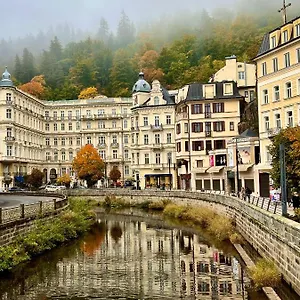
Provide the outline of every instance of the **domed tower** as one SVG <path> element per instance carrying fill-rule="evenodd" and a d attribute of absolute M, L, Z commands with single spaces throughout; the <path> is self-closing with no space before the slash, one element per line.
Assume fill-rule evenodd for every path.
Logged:
<path fill-rule="evenodd" d="M 13 86 L 13 82 L 12 82 L 10 73 L 8 71 L 6 66 L 4 73 L 2 75 L 2 80 L 0 82 L 0 86 L 3 87 L 11 87 Z"/>
<path fill-rule="evenodd" d="M 134 84 L 132 91 L 133 94 L 134 106 L 138 106 L 141 105 L 146 102 L 149 98 L 151 90 L 151 86 L 150 85 L 144 78 L 144 73 L 142 72 L 140 72 L 138 81 Z"/>

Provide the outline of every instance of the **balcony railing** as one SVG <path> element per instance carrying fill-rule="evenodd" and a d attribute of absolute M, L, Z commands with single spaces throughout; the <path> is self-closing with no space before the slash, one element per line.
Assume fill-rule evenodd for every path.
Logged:
<path fill-rule="evenodd" d="M 111 147 L 114 148 L 118 148 L 119 147 L 119 143 L 111 143 Z"/>
<path fill-rule="evenodd" d="M 211 118 L 212 116 L 211 112 L 205 112 L 204 115 L 205 118 Z"/>
<path fill-rule="evenodd" d="M 205 131 L 205 136 L 207 137 L 211 137 L 212 135 L 212 131 Z"/>
<path fill-rule="evenodd" d="M 11 142 L 15 141 L 15 137 L 10 136 L 6 136 L 8 137 L 5 137 L 5 141 L 7 142 Z"/>
<path fill-rule="evenodd" d="M 163 149 L 163 144 L 159 143 L 154 143 L 153 145 L 152 143 L 152 148 L 155 150 L 159 150 Z"/>
<path fill-rule="evenodd" d="M 104 143 L 98 143 L 98 148 L 106 148 L 106 144 Z"/>
<path fill-rule="evenodd" d="M 282 128 L 271 128 L 267 130 L 268 137 L 273 137 L 278 134 L 279 134 L 279 133 L 281 129 Z"/>
<path fill-rule="evenodd" d="M 157 125 L 150 125 L 151 130 L 154 131 L 159 131 L 163 130 L 163 125 L 161 124 Z"/>
<path fill-rule="evenodd" d="M 139 126 L 135 126 L 134 128 L 132 125 L 131 130 L 132 131 L 139 131 Z"/>

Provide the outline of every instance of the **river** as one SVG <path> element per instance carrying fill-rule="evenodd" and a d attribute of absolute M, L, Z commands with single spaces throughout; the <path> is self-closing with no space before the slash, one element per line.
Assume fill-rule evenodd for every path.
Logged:
<path fill-rule="evenodd" d="M 0 297 L 4 300 L 24 299 L 28 300 L 65 299 L 73 300 L 84 299 L 194 299 L 227 299 L 255 299 L 264 300 L 263 294 L 249 293 L 247 289 L 250 284 L 238 255 L 230 245 L 216 246 L 200 234 L 179 226 L 173 226 L 157 219 L 129 216 L 99 215 L 97 223 L 89 234 L 78 240 L 51 251 L 17 268 L 12 272 L 0 277 Z"/>

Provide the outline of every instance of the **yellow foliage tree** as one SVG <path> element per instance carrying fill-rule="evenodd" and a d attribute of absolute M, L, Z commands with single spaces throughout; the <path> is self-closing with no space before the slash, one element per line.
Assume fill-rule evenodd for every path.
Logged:
<path fill-rule="evenodd" d="M 70 175 L 66 173 L 67 174 L 64 174 L 60 177 L 57 179 L 57 183 L 59 184 L 63 184 L 64 185 L 67 187 L 71 186 L 70 185 L 71 181 Z"/>
<path fill-rule="evenodd" d="M 92 186 L 99 180 L 103 177 L 103 172 L 105 165 L 98 152 L 96 148 L 95 148 L 90 144 L 88 144 L 81 148 L 81 150 L 77 154 L 73 161 L 72 165 L 74 170 L 77 174 L 79 178 L 87 181 L 88 188 Z"/>
<path fill-rule="evenodd" d="M 81 91 L 78 97 L 80 99 L 91 99 L 98 95 L 99 93 L 96 87 L 89 87 Z"/>

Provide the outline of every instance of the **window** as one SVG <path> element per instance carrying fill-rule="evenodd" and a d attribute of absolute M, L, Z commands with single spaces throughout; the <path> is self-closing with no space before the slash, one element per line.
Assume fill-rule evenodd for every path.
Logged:
<path fill-rule="evenodd" d="M 61 145 L 64 146 L 65 146 L 66 142 L 65 137 L 62 137 L 61 140 Z"/>
<path fill-rule="evenodd" d="M 148 126 L 148 117 L 143 117 L 143 122 L 144 126 Z"/>
<path fill-rule="evenodd" d="M 300 63 L 300 49 L 299 47 L 296 51 L 297 55 L 296 54 L 297 58 L 297 63 Z"/>
<path fill-rule="evenodd" d="M 171 124 L 171 115 L 167 115 L 166 118 L 166 124 L 169 125 Z"/>
<path fill-rule="evenodd" d="M 272 36 L 271 39 L 271 48 L 275 48 L 276 46 L 276 36 Z"/>
<path fill-rule="evenodd" d="M 73 152 L 71 151 L 69 151 L 69 161 L 72 161 L 73 159 Z"/>
<path fill-rule="evenodd" d="M 159 105 L 159 98 L 160 97 L 156 96 L 154 98 L 154 105 Z"/>
<path fill-rule="evenodd" d="M 64 161 L 66 160 L 66 155 L 65 151 L 62 151 L 61 154 L 61 160 Z"/>
<path fill-rule="evenodd" d="M 160 125 L 159 116 L 155 116 L 155 124 L 154 125 L 158 127 Z"/>
<path fill-rule="evenodd" d="M 51 157 L 50 152 L 46 152 L 46 160 L 49 161 L 51 160 Z"/>
<path fill-rule="evenodd" d="M 128 120 L 124 120 L 123 125 L 124 130 L 125 129 L 128 128 Z"/>
<path fill-rule="evenodd" d="M 127 108 L 123 108 L 123 114 L 126 115 L 127 115 L 128 111 Z"/>
<path fill-rule="evenodd" d="M 230 122 L 230 131 L 234 131 L 234 122 Z"/>
<path fill-rule="evenodd" d="M 79 146 L 81 145 L 81 139 L 82 138 L 78 137 L 76 139 L 76 145 Z"/>
<path fill-rule="evenodd" d="M 7 149 L 6 153 L 7 151 L 7 156 L 12 156 L 12 146 L 11 145 L 7 145 Z"/>
<path fill-rule="evenodd" d="M 117 144 L 117 137 L 118 136 L 114 135 L 112 137 L 112 142 L 113 144 Z"/>
<path fill-rule="evenodd" d="M 145 134 L 144 137 L 144 145 L 148 145 L 149 143 L 149 138 L 148 134 Z"/>
<path fill-rule="evenodd" d="M 176 126 L 176 134 L 180 134 L 181 132 L 181 126 L 182 125 L 178 124 Z"/>
<path fill-rule="evenodd" d="M 225 122 L 223 121 L 219 121 L 217 122 L 213 122 L 213 128 L 215 132 L 220 132 L 225 131 Z"/>
<path fill-rule="evenodd" d="M 58 130 L 58 126 L 57 123 L 54 123 L 53 126 L 53 130 L 56 131 Z"/>
<path fill-rule="evenodd" d="M 7 119 L 11 119 L 12 117 L 12 110 L 10 109 L 6 109 L 6 117 Z"/>
<path fill-rule="evenodd" d="M 264 117 L 265 131 L 268 131 L 270 129 L 269 116 L 266 116 Z"/>
<path fill-rule="evenodd" d="M 283 43 L 286 43 L 288 40 L 288 32 L 286 29 L 284 32 L 283 30 L 282 37 Z"/>
<path fill-rule="evenodd" d="M 300 77 L 298 80 L 298 95 L 300 95 Z"/>
<path fill-rule="evenodd" d="M 53 117 L 56 121 L 57 117 L 57 111 L 54 111 L 53 113 Z"/>
<path fill-rule="evenodd" d="M 54 158 L 53 156 L 54 160 L 54 161 L 58 161 L 58 152 L 54 152 Z"/>
<path fill-rule="evenodd" d="M 132 144 L 136 143 L 135 142 L 135 138 L 134 134 L 132 134 L 131 139 Z"/>
<path fill-rule="evenodd" d="M 57 146 L 58 144 L 58 140 L 55 136 L 54 141 L 54 146 Z"/>
<path fill-rule="evenodd" d="M 275 58 L 271 61 L 273 61 L 273 72 L 279 71 L 278 70 L 278 58 Z"/>
<path fill-rule="evenodd" d="M 89 118 L 91 117 L 91 111 L 90 110 L 86 110 L 86 117 Z"/>
<path fill-rule="evenodd" d="M 129 140 L 129 139 L 128 135 L 124 135 L 124 144 L 128 144 Z"/>
<path fill-rule="evenodd" d="M 171 144 L 172 142 L 172 137 L 171 133 L 167 133 L 167 144 Z"/>
<path fill-rule="evenodd" d="M 73 138 L 71 136 L 69 139 L 69 145 L 72 146 L 73 144 Z"/>
<path fill-rule="evenodd" d="M 101 145 L 105 145 L 106 144 L 105 137 L 106 136 L 99 136 L 98 141 L 99 144 Z"/>
<path fill-rule="evenodd" d="M 189 146 L 189 142 L 187 141 L 185 141 L 184 145 L 185 143 L 185 152 L 188 152 L 190 148 Z"/>
<path fill-rule="evenodd" d="M 61 120 L 64 120 L 64 111 L 61 111 Z"/>
<path fill-rule="evenodd" d="M 104 115 L 104 109 L 98 109 L 98 116 L 100 116 Z"/>
<path fill-rule="evenodd" d="M 288 52 L 289 53 L 285 53 L 284 56 L 285 67 L 289 67 L 290 65 L 290 53 Z"/>
<path fill-rule="evenodd" d="M 286 90 L 285 94 L 286 98 L 291 98 L 292 96 L 292 86 L 291 82 L 288 82 L 285 84 Z"/>
<path fill-rule="evenodd" d="M 124 157 L 127 161 L 129 157 L 129 153 L 128 149 L 125 149 L 124 152 Z"/>
<path fill-rule="evenodd" d="M 149 155 L 147 152 L 144 157 L 144 164 L 147 165 L 151 162 L 150 161 Z"/>
<path fill-rule="evenodd" d="M 176 144 L 176 148 L 177 152 L 181 152 L 181 142 L 177 142 Z"/>
<path fill-rule="evenodd" d="M 80 130 L 80 122 L 76 122 L 76 130 Z"/>
<path fill-rule="evenodd" d="M 112 109 L 112 115 L 116 115 L 116 109 Z"/>
<path fill-rule="evenodd" d="M 87 129 L 91 129 L 91 121 L 87 121 Z"/>
<path fill-rule="evenodd" d="M 160 144 L 160 134 L 155 134 L 155 144 Z"/>
<path fill-rule="evenodd" d="M 117 159 L 118 157 L 118 151 L 117 150 L 113 150 L 113 159 Z"/>
<path fill-rule="evenodd" d="M 281 120 L 280 115 L 281 114 L 277 113 L 275 115 L 275 124 L 276 128 L 280 129 L 281 127 Z"/>
<path fill-rule="evenodd" d="M 76 110 L 75 115 L 76 113 L 76 118 L 77 120 L 80 119 L 80 110 Z"/>
<path fill-rule="evenodd" d="M 114 119 L 114 121 L 112 121 L 112 128 L 116 128 L 117 127 L 117 123 Z"/>
<path fill-rule="evenodd" d="M 103 121 L 99 121 L 98 124 L 98 128 L 100 129 L 104 129 L 105 127 L 105 122 Z"/>
<path fill-rule="evenodd" d="M 245 80 L 245 72 L 238 72 L 238 76 L 239 80 Z"/>
<path fill-rule="evenodd" d="M 72 123 L 69 123 L 68 125 L 69 131 L 72 131 Z"/>
<path fill-rule="evenodd" d="M 193 141 L 192 144 L 192 150 L 195 151 L 200 151 L 204 150 L 204 142 L 202 141 Z"/>
<path fill-rule="evenodd" d="M 68 119 L 71 120 L 72 118 L 72 111 L 68 111 Z"/>
<path fill-rule="evenodd" d="M 45 111 L 45 117 L 48 118 L 49 116 L 49 111 Z"/>
<path fill-rule="evenodd" d="M 184 123 L 184 133 L 188 133 L 189 130 L 188 123 Z"/>
<path fill-rule="evenodd" d="M 268 94 L 268 90 L 263 90 L 263 104 L 268 104 L 269 102 Z"/>
<path fill-rule="evenodd" d="M 91 140 L 91 136 L 87 136 L 87 144 L 92 144 Z"/>
<path fill-rule="evenodd" d="M 293 112 L 292 111 L 288 111 L 287 114 L 287 126 L 289 127 L 293 127 Z"/>
<path fill-rule="evenodd" d="M 203 132 L 203 123 L 192 123 L 192 132 Z"/>
<path fill-rule="evenodd" d="M 224 111 L 224 103 L 213 103 L 213 113 L 223 113 Z"/>
<path fill-rule="evenodd" d="M 161 154 L 160 153 L 156 153 L 156 164 L 160 164 L 161 162 Z"/>
<path fill-rule="evenodd" d="M 65 124 L 63 123 L 61 123 L 61 130 L 64 131 L 65 129 Z"/>
<path fill-rule="evenodd" d="M 45 144 L 47 145 L 45 146 L 49 146 L 50 144 L 50 138 L 46 138 Z"/>
<path fill-rule="evenodd" d="M 191 106 L 191 113 L 194 114 L 199 114 L 203 113 L 203 111 L 202 104 L 195 104 Z"/>
<path fill-rule="evenodd" d="M 172 162 L 172 153 L 170 152 L 167 153 L 168 164 L 171 164 Z"/>
<path fill-rule="evenodd" d="M 49 131 L 50 130 L 50 126 L 49 123 L 46 123 L 45 126 L 45 131 Z"/>
<path fill-rule="evenodd" d="M 197 168 L 202 168 L 203 166 L 203 160 L 197 160 L 196 163 Z"/>
<path fill-rule="evenodd" d="M 12 97 L 11 93 L 6 93 L 6 100 L 9 104 L 10 101 L 11 103 Z"/>
<path fill-rule="evenodd" d="M 100 157 L 104 160 L 106 159 L 106 151 L 104 150 L 100 150 L 99 153 Z"/>
<path fill-rule="evenodd" d="M 280 90 L 279 86 L 275 86 L 274 89 L 274 102 L 279 101 L 280 101 Z"/>
<path fill-rule="evenodd" d="M 295 25 L 295 33 L 296 37 L 299 37 L 300 35 L 300 24 L 296 24 L 298 25 Z"/>
<path fill-rule="evenodd" d="M 262 74 L 263 76 L 267 75 L 267 65 L 265 61 L 263 64 L 262 62 Z"/>
<path fill-rule="evenodd" d="M 126 165 L 124 167 L 124 175 L 127 176 L 129 175 L 129 167 L 130 166 Z"/>

